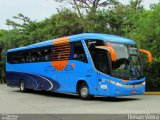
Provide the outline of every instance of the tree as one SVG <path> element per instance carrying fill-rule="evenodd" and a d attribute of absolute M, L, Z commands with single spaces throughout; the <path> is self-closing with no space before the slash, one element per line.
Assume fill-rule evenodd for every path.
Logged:
<path fill-rule="evenodd" d="M 0 30 L 0 83 L 3 83 L 4 77 L 4 64 L 5 66 L 4 59 L 3 50 L 5 45 L 5 41 L 4 38 L 6 31 L 4 30 Z"/>
<path fill-rule="evenodd" d="M 111 5 L 112 6 L 113 6 L 119 3 L 117 0 L 54 0 L 57 2 L 66 2 L 72 5 L 74 9 L 75 8 L 77 11 L 79 16 L 82 17 L 82 14 L 81 9 L 85 9 L 86 11 L 87 12 L 93 14 L 95 14 L 98 9 L 102 7 L 107 7 Z"/>
<path fill-rule="evenodd" d="M 56 37 L 67 36 L 76 34 L 81 33 L 82 33 L 84 29 L 83 28 L 82 23 L 83 19 L 80 19 L 78 15 L 74 12 L 70 10 L 66 9 L 63 10 L 62 10 L 57 14 L 52 16 L 49 21 L 51 22 L 51 23 L 54 27 L 53 26 L 52 30 L 54 34 L 53 36 Z"/>
<path fill-rule="evenodd" d="M 51 27 L 52 27 L 53 30 L 53 26 L 48 22 L 46 21 L 48 20 L 39 21 L 41 22 L 34 21 L 27 17 L 22 14 L 18 14 L 18 15 L 13 17 L 13 20 L 8 19 L 6 22 L 7 25 L 12 27 L 13 29 L 8 31 L 8 35 L 9 34 L 7 39 L 12 39 L 11 44 L 12 42 L 12 47 L 16 47 L 23 46 L 30 44 L 31 44 L 43 41 L 49 39 L 51 39 L 51 37 L 48 32 Z M 15 20 L 20 20 L 17 22 L 15 22 Z"/>
<path fill-rule="evenodd" d="M 148 63 L 144 62 L 146 60 L 143 60 L 143 62 L 144 66 L 148 66 L 149 67 L 145 67 L 144 69 L 148 80 L 147 83 L 147 90 L 156 89 L 160 88 L 159 78 L 160 72 L 160 68 L 158 67 L 160 64 L 160 43 L 160 21 L 160 12 L 159 14 L 160 8 L 160 4 L 156 4 L 151 10 L 145 10 L 139 13 L 138 18 L 136 19 L 132 19 L 134 24 L 133 24 L 134 26 L 130 31 L 126 33 L 127 36 L 132 39 L 137 41 L 139 46 L 144 49 L 146 49 L 150 51 L 152 53 L 153 57 L 153 61 L 149 66 L 148 65 Z M 129 30 L 129 27 L 128 28 Z"/>
<path fill-rule="evenodd" d="M 143 7 L 141 4 L 143 0 L 131 0 L 130 2 L 130 6 L 136 10 L 141 10 Z"/>

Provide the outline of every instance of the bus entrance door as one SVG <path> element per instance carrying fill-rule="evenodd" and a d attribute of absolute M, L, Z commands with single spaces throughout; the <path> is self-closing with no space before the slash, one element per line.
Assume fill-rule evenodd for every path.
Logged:
<path fill-rule="evenodd" d="M 98 71 L 97 72 L 97 83 L 98 95 L 106 95 L 107 91 L 109 94 L 108 85 L 110 84 L 107 84 L 107 79 L 106 79 L 108 75 L 106 74 L 109 74 L 109 63 L 108 59 L 109 55 L 107 51 L 105 50 L 97 50 L 96 55 L 96 60 L 95 67 L 96 67 Z"/>

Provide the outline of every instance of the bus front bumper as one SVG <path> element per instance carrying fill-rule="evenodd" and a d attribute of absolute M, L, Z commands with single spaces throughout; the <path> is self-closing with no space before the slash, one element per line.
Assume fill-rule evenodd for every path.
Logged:
<path fill-rule="evenodd" d="M 114 86 L 112 87 L 110 93 L 111 91 L 111 96 L 126 96 L 135 95 L 139 95 L 144 94 L 145 90 L 145 82 L 140 83 L 142 84 L 132 85 L 126 85 L 118 83 L 114 82 L 116 83 L 110 83 Z"/>

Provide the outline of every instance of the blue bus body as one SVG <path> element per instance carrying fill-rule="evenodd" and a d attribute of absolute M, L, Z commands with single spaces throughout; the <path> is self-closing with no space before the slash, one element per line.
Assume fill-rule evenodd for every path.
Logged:
<path fill-rule="evenodd" d="M 96 69 L 94 64 L 92 58 L 85 41 L 88 40 L 99 40 L 116 43 L 131 45 L 135 46 L 136 44 L 135 42 L 126 38 L 121 37 L 117 36 L 104 34 L 88 33 L 83 33 L 85 34 L 81 34 L 70 36 L 68 37 L 69 43 L 69 44 L 73 42 L 79 41 L 81 42 L 86 56 L 87 62 L 83 62 L 78 60 L 71 59 L 67 61 L 67 65 L 66 63 L 61 70 L 57 70 L 57 68 L 53 65 L 52 61 L 38 62 L 30 62 L 26 63 L 14 64 L 8 62 L 8 58 L 6 61 L 6 73 L 7 85 L 11 87 L 19 87 L 19 81 L 24 79 L 26 89 L 40 90 L 44 90 L 53 92 L 76 93 L 77 93 L 77 86 L 79 82 L 85 81 L 89 87 L 89 91 L 91 95 L 100 96 L 109 96 L 113 97 L 118 96 L 125 96 L 143 94 L 145 91 L 145 77 L 140 77 L 136 79 L 123 79 L 101 72 Z M 48 41 L 39 43 L 20 48 L 19 48 L 8 50 L 7 58 L 9 57 L 9 53 L 11 53 L 19 51 L 25 51 L 31 49 L 50 46 L 54 45 L 55 40 L 50 40 Z M 73 56 L 72 52 L 69 56 Z"/>

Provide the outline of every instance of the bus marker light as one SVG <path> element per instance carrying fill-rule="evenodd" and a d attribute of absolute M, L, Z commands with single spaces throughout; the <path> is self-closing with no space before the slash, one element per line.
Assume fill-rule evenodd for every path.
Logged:
<path fill-rule="evenodd" d="M 101 85 L 101 89 L 107 89 L 107 85 Z"/>
<path fill-rule="evenodd" d="M 127 80 L 122 80 L 123 82 L 127 82 Z"/>

